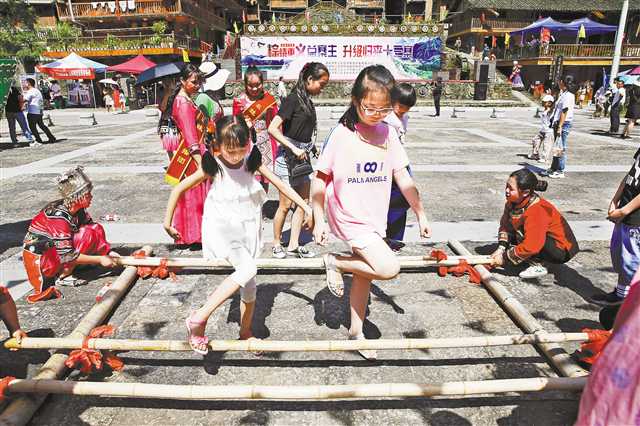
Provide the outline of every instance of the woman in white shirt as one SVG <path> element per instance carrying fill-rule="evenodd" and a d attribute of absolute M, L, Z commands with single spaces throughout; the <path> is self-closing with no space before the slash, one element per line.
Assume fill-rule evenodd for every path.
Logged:
<path fill-rule="evenodd" d="M 541 173 L 542 176 L 547 176 L 550 178 L 565 178 L 564 172 L 566 165 L 568 142 L 568 137 L 572 124 L 574 114 L 575 98 L 575 81 L 573 75 L 567 75 L 559 81 L 560 93 L 554 111 L 553 122 L 552 127 L 554 131 L 554 145 L 553 152 L 554 158 L 550 169 Z"/>

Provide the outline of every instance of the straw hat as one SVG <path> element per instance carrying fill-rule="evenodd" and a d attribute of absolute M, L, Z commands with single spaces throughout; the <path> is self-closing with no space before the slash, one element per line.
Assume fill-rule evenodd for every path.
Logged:
<path fill-rule="evenodd" d="M 221 89 L 226 82 L 229 76 L 230 72 L 224 69 L 220 69 L 212 62 L 204 62 L 200 65 L 199 69 L 203 74 L 203 78 L 205 79 L 205 83 L 202 87 L 204 91 L 211 90 L 215 91 Z"/>

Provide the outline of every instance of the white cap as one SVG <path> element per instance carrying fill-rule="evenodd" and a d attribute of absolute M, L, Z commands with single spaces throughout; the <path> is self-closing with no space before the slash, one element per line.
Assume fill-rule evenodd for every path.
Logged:
<path fill-rule="evenodd" d="M 204 74 L 205 82 L 203 88 L 204 91 L 211 90 L 216 91 L 223 87 L 227 80 L 230 74 L 229 70 L 220 69 L 212 62 L 204 62 L 200 65 L 199 70 Z"/>
<path fill-rule="evenodd" d="M 547 94 L 542 97 L 542 102 L 554 102 L 554 97 L 552 95 L 548 94 Z"/>

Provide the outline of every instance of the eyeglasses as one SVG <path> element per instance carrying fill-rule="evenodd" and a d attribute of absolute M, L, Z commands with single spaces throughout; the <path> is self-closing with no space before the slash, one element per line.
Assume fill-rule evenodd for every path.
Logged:
<path fill-rule="evenodd" d="M 361 102 L 361 107 L 365 115 L 370 116 L 378 115 L 383 116 L 390 114 L 393 110 L 392 108 L 386 108 L 378 109 L 374 108 L 366 107 Z"/>

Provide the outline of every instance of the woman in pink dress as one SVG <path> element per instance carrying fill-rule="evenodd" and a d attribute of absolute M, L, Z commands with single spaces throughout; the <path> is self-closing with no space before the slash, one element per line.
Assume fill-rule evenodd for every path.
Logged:
<path fill-rule="evenodd" d="M 194 65 L 188 64 L 180 74 L 180 81 L 168 103 L 168 114 L 172 119 L 180 132 L 180 136 L 194 159 L 199 165 L 206 149 L 202 139 L 203 126 L 197 126 L 197 108 L 191 97 L 197 94 L 202 82 L 201 72 Z M 207 180 L 185 192 L 178 202 L 173 219 L 172 226 L 178 230 L 182 237 L 175 242 L 180 246 L 189 246 L 193 249 L 199 249 L 201 242 L 201 227 L 204 204 L 209 187 Z"/>
<path fill-rule="evenodd" d="M 252 122 L 248 122 L 249 126 L 254 129 L 256 138 L 255 143 L 262 155 L 263 165 L 273 171 L 274 160 L 277 147 L 277 141 L 268 133 L 268 128 L 271 122 L 278 112 L 277 104 L 274 104 L 261 114 L 257 119 Z M 245 92 L 233 99 L 233 115 L 242 114 L 253 105 L 258 103 L 268 94 L 264 90 L 262 73 L 256 67 L 249 67 L 245 73 L 244 78 Z M 268 190 L 268 181 L 259 174 L 257 178 L 263 186 L 266 192 Z"/>

